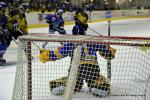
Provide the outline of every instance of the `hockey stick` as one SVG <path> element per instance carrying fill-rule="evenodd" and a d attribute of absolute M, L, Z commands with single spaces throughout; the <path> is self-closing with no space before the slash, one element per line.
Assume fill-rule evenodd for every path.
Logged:
<path fill-rule="evenodd" d="M 60 33 L 61 34 L 66 31 L 63 31 L 56 27 L 53 27 L 53 29 L 54 29 Z"/>
<path fill-rule="evenodd" d="M 18 43 L 13 37 L 13 41 L 18 45 Z"/>
<path fill-rule="evenodd" d="M 54 30 L 58 32 L 60 33 L 58 34 L 62 34 L 63 33 L 66 34 L 66 32 L 65 30 L 63 31 L 56 27 L 53 27 Z M 49 42 L 45 42 L 42 47 L 43 48 L 45 48 L 48 43 Z M 65 32 L 65 33 L 64 33 L 64 32 Z"/>
<path fill-rule="evenodd" d="M 16 28 L 17 32 L 18 31 L 23 35 L 25 35 L 20 29 Z M 33 44 L 40 50 L 42 49 L 32 41 Z"/>
<path fill-rule="evenodd" d="M 99 33 L 90 27 L 88 27 L 89 29 L 101 36 L 103 36 L 103 35 Z"/>
<path fill-rule="evenodd" d="M 0 31 L 1 29 L 4 33 L 12 35 L 9 31 L 7 32 L 3 29 L 0 27 Z M 13 38 L 12 39 L 18 46 L 18 42 Z M 3 34 L 4 37 L 7 38 L 9 38 L 7 36 Z"/>
<path fill-rule="evenodd" d="M 63 32 L 63 31 L 55 27 L 52 28 L 59 32 Z"/>

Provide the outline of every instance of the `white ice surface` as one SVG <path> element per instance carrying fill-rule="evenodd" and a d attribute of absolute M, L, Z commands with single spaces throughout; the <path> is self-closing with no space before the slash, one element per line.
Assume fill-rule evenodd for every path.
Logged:
<path fill-rule="evenodd" d="M 12 42 L 6 53 L 5 57 L 7 60 L 8 61 L 6 66 L 3 67 L 3 68 L 0 66 L 1 67 L 0 72 L 0 100 L 11 100 L 12 95 L 13 91 L 14 82 L 15 76 L 16 67 L 17 53 L 17 45 L 13 42 Z M 128 20 L 112 21 L 111 26 L 111 36 L 141 36 L 150 37 L 150 19 L 146 18 L 144 19 L 132 19 Z M 107 36 L 108 32 L 108 27 L 107 22 L 98 22 L 96 23 L 91 23 L 90 22 L 89 27 L 101 34 Z M 32 33 L 48 33 L 48 27 L 44 28 L 37 28 L 29 29 L 29 32 Z M 72 28 L 73 26 L 71 25 L 67 25 L 69 26 L 65 26 L 65 28 L 68 34 L 71 34 Z M 88 34 L 98 35 L 96 33 L 88 29 Z"/>

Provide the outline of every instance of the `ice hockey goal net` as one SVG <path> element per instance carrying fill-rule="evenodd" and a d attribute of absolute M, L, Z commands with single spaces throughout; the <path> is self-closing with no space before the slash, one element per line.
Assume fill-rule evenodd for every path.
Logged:
<path fill-rule="evenodd" d="M 57 35 L 35 34 L 31 34 L 29 35 L 23 36 L 19 38 L 19 47 L 17 67 L 16 74 L 14 90 L 12 99 L 15 100 L 75 100 L 150 100 L 150 60 L 149 62 L 150 56 L 150 38 L 140 37 L 121 37 L 117 36 L 115 37 L 91 36 L 87 36 Z M 87 51 L 89 53 L 93 53 L 97 58 L 96 60 L 99 66 L 98 71 L 100 68 L 99 74 L 103 75 L 110 83 L 110 94 L 105 97 L 101 97 L 93 95 L 88 86 L 87 82 L 86 77 L 83 77 L 85 73 L 83 71 L 83 75 L 81 75 L 80 79 L 84 78 L 83 81 L 81 89 L 79 92 L 74 92 L 75 86 L 78 79 L 76 78 L 78 73 L 78 68 L 80 64 L 80 59 L 82 59 L 81 55 L 85 54 L 86 51 L 82 50 L 85 44 L 90 44 L 91 46 Z M 40 50 L 42 50 L 42 46 L 46 41 L 47 43 L 44 49 L 52 51 L 59 50 L 63 46 L 68 43 L 78 44 L 75 50 L 63 58 L 60 54 L 53 55 L 49 54 L 48 56 L 52 56 L 53 61 L 49 61 L 43 64 L 39 59 Z M 67 83 L 64 95 L 55 95 L 50 91 L 51 87 L 49 83 L 54 80 L 60 79 L 66 76 L 68 77 Z M 100 55 L 98 51 L 94 52 L 92 51 L 95 50 L 93 46 L 98 44 L 110 46 L 116 49 L 115 56 L 112 60 L 108 60 Z M 73 48 L 69 44 L 63 52 L 69 52 L 67 48 Z M 68 74 L 68 70 L 71 65 L 70 74 Z M 62 59 L 56 60 L 59 56 Z M 71 61 L 71 57 L 68 55 L 73 55 Z M 90 77 L 94 74 L 89 74 Z M 59 52 L 53 52 L 54 54 Z M 108 66 L 108 61 L 110 63 Z M 93 71 L 91 68 L 91 72 Z M 90 71 L 90 69 L 87 70 Z"/>

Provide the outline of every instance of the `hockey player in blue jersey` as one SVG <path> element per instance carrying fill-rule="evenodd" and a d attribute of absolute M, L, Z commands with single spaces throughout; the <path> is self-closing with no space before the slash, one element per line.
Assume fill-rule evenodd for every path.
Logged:
<path fill-rule="evenodd" d="M 58 9 L 55 13 L 56 14 L 50 14 L 45 17 L 46 22 L 49 24 L 49 34 L 55 34 L 56 30 L 59 34 L 66 34 L 66 32 L 64 28 L 64 21 L 62 17 L 63 11 L 62 9 Z M 43 47 L 44 49 L 47 44 L 47 42 L 45 42 L 42 47 Z"/>
<path fill-rule="evenodd" d="M 110 86 L 111 86 L 107 78 L 104 76 L 100 74 L 100 66 L 98 65 L 97 56 L 96 52 L 99 52 L 100 55 L 107 60 L 109 60 L 113 59 L 115 55 L 116 49 L 113 48 L 103 44 L 93 44 L 87 43 L 85 44 L 80 45 L 82 46 L 82 49 L 80 63 L 77 75 L 75 89 L 74 91 L 77 92 L 81 91 L 81 89 L 84 83 L 84 81 L 86 82 L 88 87 L 89 87 L 90 91 L 92 94 L 100 97 L 104 97 L 109 96 L 110 92 Z M 41 62 L 44 63 L 51 61 L 55 61 L 69 56 L 69 57 L 73 58 L 73 54 L 74 50 L 79 44 L 71 43 L 67 42 L 69 43 L 66 43 L 62 44 L 62 46 L 55 50 L 46 50 L 44 49 L 40 51 L 40 53 L 39 57 Z M 55 95 L 63 95 L 66 88 L 66 84 L 67 82 L 68 76 L 66 76 L 59 79 L 54 80 L 49 82 L 50 86 L 51 93 Z M 72 33 L 75 35 L 85 35 L 85 33 Z M 79 32 L 78 30 L 77 32 Z"/>
<path fill-rule="evenodd" d="M 12 39 L 11 33 L 10 35 L 7 31 L 6 25 L 7 27 L 7 22 L 8 20 L 6 15 L 5 14 L 5 10 L 6 4 L 2 2 L 0 4 L 0 66 L 1 66 L 5 65 L 6 61 L 3 56 L 4 56 L 5 53 L 8 47 L 9 46 Z"/>
<path fill-rule="evenodd" d="M 0 65 L 3 66 L 5 65 L 6 61 L 3 56 L 4 56 L 5 53 L 11 42 L 11 41 L 16 39 L 20 36 L 26 34 L 27 34 L 27 25 L 25 19 L 24 14 L 20 13 L 21 9 L 20 10 L 18 8 L 14 8 L 14 9 L 18 9 L 19 10 L 14 11 L 15 10 L 12 10 L 7 13 L 5 13 L 6 4 L 4 2 L 0 2 Z M 23 32 L 21 32 L 17 30 L 21 30 Z M 20 17 L 21 16 L 23 17 Z"/>
<path fill-rule="evenodd" d="M 66 32 L 64 29 L 64 21 L 62 17 L 63 11 L 64 10 L 59 9 L 54 13 L 56 14 L 50 14 L 45 17 L 46 22 L 49 24 L 49 34 L 55 34 L 56 30 L 59 34 L 65 34 Z"/>

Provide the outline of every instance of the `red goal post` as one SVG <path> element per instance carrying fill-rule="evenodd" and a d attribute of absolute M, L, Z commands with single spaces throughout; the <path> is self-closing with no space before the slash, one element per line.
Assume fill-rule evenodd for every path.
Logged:
<path fill-rule="evenodd" d="M 47 86 L 48 80 L 58 79 L 62 75 L 67 75 L 68 67 L 70 64 L 70 58 L 66 58 L 61 61 L 43 64 L 39 62 L 39 57 L 40 47 L 42 50 L 42 45 L 44 42 L 48 42 L 46 49 L 54 50 L 60 46 L 64 43 L 68 43 L 70 42 L 82 45 L 85 44 L 100 44 L 109 45 L 116 49 L 117 51 L 114 58 L 111 63 L 111 69 L 107 69 L 106 60 L 98 55 L 98 63 L 100 67 L 102 75 L 107 76 L 107 71 L 110 70 L 112 74 L 111 75 L 111 92 L 109 97 L 104 98 L 104 100 L 115 100 L 110 97 L 121 100 L 125 100 L 129 99 L 134 100 L 136 97 L 136 100 L 146 100 L 150 99 L 150 77 L 149 73 L 150 69 L 150 61 L 149 63 L 150 55 L 150 50 L 144 51 L 140 48 L 150 48 L 150 37 L 135 37 L 113 36 L 82 36 L 78 35 L 74 36 L 70 35 L 51 35 L 45 34 L 33 33 L 25 36 L 19 37 L 19 41 L 18 58 L 16 74 L 14 90 L 12 100 L 38 100 L 36 99 L 44 100 L 62 100 L 62 99 L 66 100 L 72 98 L 80 98 L 82 100 L 87 100 L 89 97 L 94 98 L 96 97 L 91 96 L 88 90 L 84 93 L 76 97 L 73 96 L 74 89 L 69 89 L 75 86 L 75 81 L 73 81 L 76 77 L 75 70 L 71 71 L 75 74 L 70 74 L 71 84 L 67 85 L 67 91 L 70 91 L 70 94 L 67 92 L 61 97 L 51 95 L 49 87 Z M 79 62 L 76 58 L 80 59 L 80 56 L 77 55 L 81 53 L 81 46 L 73 56 L 77 56 L 73 59 L 74 63 L 72 66 L 78 66 Z M 98 98 L 94 100 L 98 100 Z"/>

